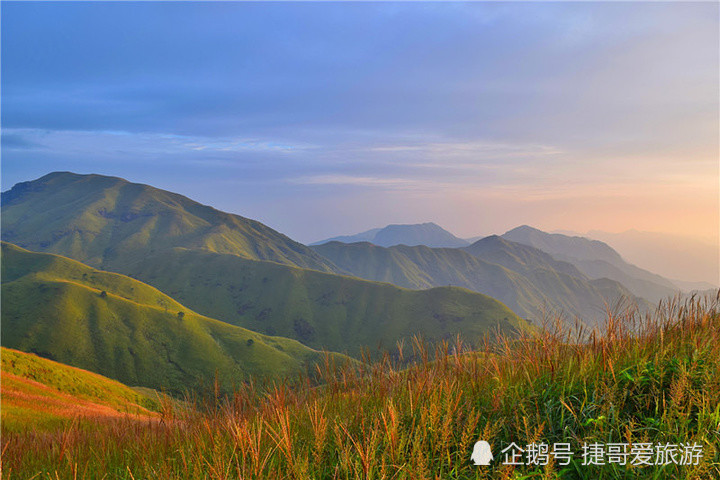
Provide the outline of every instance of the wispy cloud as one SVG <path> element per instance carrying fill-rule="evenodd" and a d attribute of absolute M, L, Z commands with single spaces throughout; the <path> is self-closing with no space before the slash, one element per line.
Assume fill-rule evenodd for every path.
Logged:
<path fill-rule="evenodd" d="M 397 190 L 411 190 L 421 188 L 426 184 L 406 178 L 396 178 L 346 175 L 340 174 L 327 174 L 325 175 L 303 176 L 285 179 L 287 183 L 295 184 L 314 185 L 353 186 Z"/>
<path fill-rule="evenodd" d="M 410 153 L 438 159 L 445 158 L 474 158 L 481 160 L 485 158 L 502 159 L 523 158 L 554 155 L 563 153 L 563 150 L 556 146 L 540 145 L 499 143 L 475 140 L 477 141 L 444 141 L 423 143 L 377 146 L 367 148 L 367 152 L 380 153 Z"/>

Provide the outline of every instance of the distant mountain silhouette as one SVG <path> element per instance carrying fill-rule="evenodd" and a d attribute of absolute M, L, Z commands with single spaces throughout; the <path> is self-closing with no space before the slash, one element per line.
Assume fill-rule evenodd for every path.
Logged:
<path fill-rule="evenodd" d="M 717 288 L 720 284 L 720 248 L 716 240 L 702 240 L 687 236 L 632 230 L 619 233 L 611 233 L 594 230 L 589 232 L 584 236 L 605 242 L 617 251 L 628 261 L 640 267 L 657 273 L 669 279 L 675 284 L 686 290 L 695 289 Z"/>
<path fill-rule="evenodd" d="M 353 235 L 335 237 L 311 244 L 319 245 L 333 241 L 345 243 L 368 242 L 378 246 L 388 247 L 398 245 L 416 246 L 421 245 L 438 248 L 453 248 L 466 246 L 470 243 L 461 239 L 434 223 L 413 224 L 389 225 L 383 228 L 377 228 Z"/>

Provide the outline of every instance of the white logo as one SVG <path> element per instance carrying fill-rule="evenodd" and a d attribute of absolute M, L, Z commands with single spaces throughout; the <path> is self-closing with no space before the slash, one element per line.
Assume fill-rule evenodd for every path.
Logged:
<path fill-rule="evenodd" d="M 492 460 L 493 460 L 493 456 L 490 445 L 487 441 L 482 440 L 475 443 L 471 457 L 471 459 L 474 463 L 474 465 L 489 465 Z"/>

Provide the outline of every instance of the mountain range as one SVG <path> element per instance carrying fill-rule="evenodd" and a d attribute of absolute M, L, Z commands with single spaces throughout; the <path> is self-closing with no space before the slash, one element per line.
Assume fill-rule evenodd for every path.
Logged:
<path fill-rule="evenodd" d="M 307 247 L 257 221 L 217 210 L 180 195 L 115 177 L 56 172 L 2 192 L 2 272 L 3 346 L 30 352 L 108 376 L 124 383 L 179 392 L 186 388 L 199 388 L 214 377 L 226 386 L 257 378 L 276 378 L 312 368 L 327 350 L 336 361 L 356 361 L 366 350 L 391 349 L 399 342 L 420 334 L 431 342 L 462 336 L 470 345 L 499 333 L 512 336 L 533 329 L 546 318 L 562 317 L 571 323 L 576 318 L 594 327 L 608 309 L 627 298 L 644 309 L 678 291 L 671 281 L 630 264 L 604 242 L 545 232 L 525 226 L 468 243 L 433 223 L 414 225 L 391 225 Z"/>
<path fill-rule="evenodd" d="M 654 303 L 678 293 L 680 289 L 670 281 L 656 274 L 647 271 L 628 263 L 614 250 L 608 245 L 603 242 L 582 237 L 559 234 L 550 234 L 528 226 L 521 226 L 504 233 L 502 237 L 511 241 L 531 246 L 548 253 L 559 260 L 563 260 L 576 266 L 578 270 L 592 279 L 607 278 L 621 283 L 636 296 L 644 298 Z"/>
<path fill-rule="evenodd" d="M 385 248 L 365 242 L 350 244 L 333 242 L 311 247 L 341 268 L 361 278 L 389 282 L 408 288 L 421 289 L 444 285 L 456 285 L 489 295 L 500 300 L 526 319 L 532 319 L 536 324 L 560 314 L 577 317 L 592 327 L 604 316 L 607 307 L 616 303 L 622 298 L 629 298 L 645 305 L 620 284 L 610 280 L 599 282 L 589 279 L 569 263 L 557 261 L 548 254 L 532 247 L 511 242 L 496 236 L 490 236 L 464 248 L 431 248 L 424 246 L 396 246 Z"/>
<path fill-rule="evenodd" d="M 67 318 L 94 318 L 92 312 L 101 312 L 104 319 L 118 308 L 128 316 L 153 318 L 152 325 L 203 325 L 196 328 L 204 338 L 222 348 L 216 329 L 243 327 L 253 331 L 223 330 L 235 341 L 232 352 L 213 347 L 216 357 L 248 349 L 244 343 L 252 338 L 259 348 L 279 342 L 258 335 L 287 337 L 315 349 L 347 353 L 359 357 L 363 348 L 393 347 L 397 341 L 419 334 L 432 341 L 461 335 L 471 343 L 500 331 L 511 335 L 531 327 L 506 306 L 488 296 L 457 287 L 444 287 L 418 291 L 352 277 L 318 253 L 255 221 L 217 211 L 179 195 L 116 178 L 60 172 L 14 186 L 2 196 L 3 239 L 25 249 L 58 254 L 86 263 L 89 270 L 122 273 L 124 283 L 131 280 L 160 289 L 165 297 L 144 303 L 132 297 L 126 298 L 107 287 L 83 284 L 55 273 L 52 288 L 40 287 L 35 280 L 38 273 L 27 268 L 23 276 L 4 276 L 3 316 L 12 314 L 14 320 L 3 327 L 3 345 L 28 351 L 33 349 L 70 364 L 102 373 L 130 384 L 139 383 L 142 377 L 128 350 L 135 349 L 125 336 L 120 344 L 103 340 L 79 356 L 87 363 L 70 362 L 72 356 L 63 349 L 76 335 L 84 339 L 94 331 L 69 321 L 64 334 L 56 328 Z M 179 379 L 183 376 L 169 370 L 143 369 L 161 378 L 164 374 Z M 192 333 L 170 327 L 164 334 L 186 339 Z M 316 355 L 297 346 L 290 349 L 303 359 Z M 238 367 L 236 378 L 245 378 L 242 368 L 226 358 L 229 371 Z M 114 372 L 106 369 L 120 357 L 125 364 Z M 13 268 L 13 253 L 7 255 L 3 267 Z M 161 353 L 165 347 L 148 344 L 149 349 Z M 177 313 L 185 311 L 184 322 L 178 323 Z M 138 306 L 142 313 L 130 313 L 130 307 Z M 54 339 L 52 335 L 68 335 L 66 340 Z M 179 362 L 166 354 L 165 363 Z M 5 329 L 17 330 L 17 334 L 5 335 Z M 106 290 L 106 297 L 98 297 L 99 290 Z M 158 302 L 169 305 L 167 313 Z M 155 386 L 151 378 L 143 384 Z"/>
<path fill-rule="evenodd" d="M 97 268 L 113 270 L 142 260 L 146 255 L 176 247 L 204 250 L 235 255 L 244 258 L 270 261 L 305 268 L 338 273 L 336 268 L 307 247 L 256 221 L 223 212 L 191 200 L 181 195 L 141 184 L 132 183 L 120 178 L 97 175 L 80 175 L 68 172 L 54 172 L 34 181 L 20 183 L 2 194 L 2 239 L 31 250 L 62 254 Z"/>

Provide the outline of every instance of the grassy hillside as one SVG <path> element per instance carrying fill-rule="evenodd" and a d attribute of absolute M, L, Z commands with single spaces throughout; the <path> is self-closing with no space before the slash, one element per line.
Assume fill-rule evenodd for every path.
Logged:
<path fill-rule="evenodd" d="M 27 251 L 10 244 L 2 243 L 2 345 L 37 354 L 66 364 L 93 371 L 130 385 L 137 385 L 177 392 L 202 386 L 209 387 L 216 376 L 223 388 L 228 389 L 246 380 L 279 378 L 302 371 L 315 362 L 322 360 L 323 355 L 293 340 L 263 335 L 197 314 L 155 289 L 136 280 L 117 274 L 99 271 L 64 257 Z"/>
<path fill-rule="evenodd" d="M 155 286 L 198 312 L 257 331 L 297 339 L 308 346 L 359 355 L 363 346 L 375 351 L 378 346 L 393 347 L 398 340 L 422 333 L 429 341 L 453 337 L 458 334 L 473 342 L 495 331 L 511 334 L 529 328 L 528 323 L 519 318 L 506 306 L 490 297 L 455 287 L 444 287 L 421 291 L 407 290 L 389 284 L 295 268 L 269 262 L 252 261 L 233 256 L 191 250 L 177 249 L 151 257 L 140 263 L 126 266 L 130 275 Z"/>
<path fill-rule="evenodd" d="M 720 422 L 720 316 L 717 302 L 666 305 L 655 317 L 643 319 L 633 315 L 611 318 L 606 336 L 595 336 L 586 344 L 553 332 L 509 341 L 473 354 L 453 355 L 453 349 L 440 349 L 434 362 L 422 362 L 404 371 L 387 358 L 370 367 L 351 369 L 326 377 L 326 388 L 282 387 L 267 395 L 245 388 L 217 408 L 153 428 L 137 428 L 129 435 L 120 429 L 68 430 L 59 432 L 46 443 L 31 432 L 3 435 L 3 479 L 25 479 L 38 475 L 63 478 L 180 479 L 272 478 L 277 479 L 334 478 L 351 479 L 392 478 L 620 480 L 629 479 L 677 479 L 700 480 L 720 478 L 718 426 Z M 546 445 L 551 452 L 555 444 L 567 443 L 572 454 L 566 461 L 549 453 L 546 464 L 529 464 L 527 455 L 521 452 L 519 466 L 505 465 L 502 451 L 513 442 L 525 451 L 529 445 Z M 474 466 L 470 459 L 476 441 L 487 441 L 495 457 L 489 466 Z M 599 465 L 583 460 L 583 447 L 600 444 Z M 611 463 L 608 445 L 613 443 L 621 452 Z M 637 457 L 649 444 L 650 454 L 643 465 Z M 700 453 L 688 457 L 687 448 Z M 415 350 L 422 356 L 421 344 Z"/>
<path fill-rule="evenodd" d="M 345 244 L 337 242 L 311 247 L 340 267 L 362 278 L 390 282 L 403 287 L 419 289 L 443 285 L 456 285 L 489 295 L 500 300 L 523 317 L 532 319 L 538 323 L 548 314 L 563 312 L 569 317 L 577 316 L 592 326 L 603 317 L 605 303 L 613 304 L 621 297 L 634 297 L 627 289 L 615 282 L 608 282 L 601 291 L 572 265 L 553 259 L 550 255 L 528 246 L 513 243 L 495 236 L 478 241 L 465 249 L 446 249 L 400 246 L 385 248 L 366 243 Z"/>
<path fill-rule="evenodd" d="M 71 420 L 80 418 L 95 420 L 99 419 L 129 417 L 144 420 L 158 418 L 157 412 L 160 408 L 160 399 L 157 394 L 142 393 L 118 382 L 88 371 L 72 367 L 30 354 L 7 348 L 0 348 L 2 380 L 0 395 L 2 404 L 1 419 L 3 431 L 49 430 L 68 424 Z"/>
<path fill-rule="evenodd" d="M 478 240 L 471 245 L 462 249 L 469 253 L 488 262 L 495 263 L 520 273 L 527 274 L 538 269 L 553 270 L 559 273 L 583 279 L 586 277 L 572 264 L 558 260 L 541 250 L 530 246 L 510 241 L 496 235 L 492 235 Z"/>
<path fill-rule="evenodd" d="M 326 244 L 310 247 L 340 267 L 356 276 L 370 280 L 388 282 L 405 288 L 422 289 L 452 285 L 470 289 L 497 298 L 517 313 L 526 318 L 538 318 L 541 314 L 542 306 L 551 302 L 533 285 L 520 275 L 499 265 L 486 262 L 471 255 L 460 249 L 450 248 L 439 249 L 422 246 L 396 246 L 387 248 L 374 245 L 366 242 L 349 244 L 331 242 Z"/>
<path fill-rule="evenodd" d="M 2 194 L 2 239 L 34 251 L 43 251 L 63 255 L 95 267 L 113 271 L 125 263 L 141 260 L 147 254 L 169 248 L 182 247 L 237 255 L 244 258 L 266 260 L 324 271 L 337 271 L 334 266 L 305 246 L 256 221 L 219 211 L 211 207 L 200 204 L 180 195 L 140 184 L 131 183 L 120 178 L 97 175 L 82 175 L 66 172 L 55 172 L 33 181 L 20 183 Z"/>

